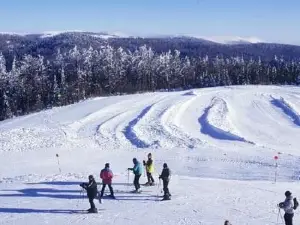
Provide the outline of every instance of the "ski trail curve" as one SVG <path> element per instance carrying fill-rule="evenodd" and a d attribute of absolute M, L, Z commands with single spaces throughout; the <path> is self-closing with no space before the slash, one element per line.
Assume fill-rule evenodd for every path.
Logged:
<path fill-rule="evenodd" d="M 135 119 L 131 120 L 125 128 L 123 132 L 126 138 L 126 139 L 130 141 L 132 145 L 136 146 L 138 148 L 149 148 L 150 146 L 151 145 L 147 143 L 141 139 L 136 135 L 135 127 L 138 123 L 151 109 L 156 103 L 150 105 L 143 109 L 140 113 Z"/>
<path fill-rule="evenodd" d="M 199 124 L 201 125 L 201 129 L 200 131 L 204 134 L 208 135 L 216 139 L 232 141 L 236 141 L 245 142 L 251 144 L 255 144 L 252 142 L 248 141 L 244 138 L 238 135 L 230 120 L 229 114 L 228 116 L 229 110 L 227 104 L 224 100 L 220 98 L 214 97 L 212 100 L 211 105 L 205 109 L 204 108 L 204 113 L 202 115 L 198 120 Z"/>
<path fill-rule="evenodd" d="M 299 114 L 291 104 L 286 101 L 283 97 L 277 98 L 270 96 L 271 98 L 271 103 L 275 106 L 280 109 L 292 120 L 295 125 L 300 126 L 300 116 Z"/>

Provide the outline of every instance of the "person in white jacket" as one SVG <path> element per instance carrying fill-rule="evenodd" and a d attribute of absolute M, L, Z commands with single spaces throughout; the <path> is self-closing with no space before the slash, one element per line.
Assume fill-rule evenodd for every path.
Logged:
<path fill-rule="evenodd" d="M 292 194 L 290 191 L 286 191 L 285 194 L 286 198 L 284 202 L 279 203 L 279 207 L 285 211 L 284 217 L 285 223 L 287 225 L 293 225 L 294 208 L 294 204 Z"/>

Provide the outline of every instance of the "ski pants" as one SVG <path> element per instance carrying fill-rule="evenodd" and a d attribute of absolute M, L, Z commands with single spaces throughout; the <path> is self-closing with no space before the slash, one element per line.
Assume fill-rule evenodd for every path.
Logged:
<path fill-rule="evenodd" d="M 94 201 L 94 197 L 87 197 L 89 198 L 89 202 L 91 207 L 91 209 L 95 209 L 95 205 L 93 199 Z"/>
<path fill-rule="evenodd" d="M 141 175 L 135 175 L 134 180 L 134 185 L 136 190 L 140 189 L 139 178 L 140 180 Z"/>
<path fill-rule="evenodd" d="M 293 225 L 293 218 L 294 214 L 290 214 L 286 213 L 284 215 L 285 224 L 288 225 Z"/>
<path fill-rule="evenodd" d="M 107 185 L 108 185 L 111 195 L 114 196 L 114 194 L 113 189 L 111 184 L 104 184 L 103 182 L 102 190 L 101 191 L 101 195 L 99 196 L 103 197 L 106 186 Z"/>
<path fill-rule="evenodd" d="M 169 181 L 170 180 L 167 180 L 163 179 L 163 186 L 164 196 L 170 195 L 168 187 Z"/>
<path fill-rule="evenodd" d="M 149 172 L 147 172 L 147 175 L 148 183 L 154 183 L 154 179 L 151 173 Z"/>

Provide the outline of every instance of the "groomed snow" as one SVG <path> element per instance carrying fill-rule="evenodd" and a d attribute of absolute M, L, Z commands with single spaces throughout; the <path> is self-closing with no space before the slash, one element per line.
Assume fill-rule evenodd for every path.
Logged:
<path fill-rule="evenodd" d="M 284 199 L 284 191 L 289 190 L 297 196 L 300 191 L 299 179 L 300 161 L 299 143 L 300 135 L 299 117 L 300 113 L 300 91 L 298 87 L 288 86 L 238 86 L 201 89 L 189 91 L 149 93 L 142 94 L 95 98 L 75 104 L 0 122 L 0 224 L 109 224 L 124 225 L 142 224 L 191 225 L 197 224 L 212 225 L 223 224 L 226 218 L 234 225 L 267 225 L 276 224 L 278 211 L 277 204 Z M 127 168 L 132 166 L 132 157 L 144 160 L 150 151 L 154 155 L 155 165 L 155 179 L 158 184 L 158 175 L 161 171 L 163 162 L 167 162 L 172 172 L 170 187 L 172 201 L 160 201 L 162 186 L 142 187 L 144 192 L 140 194 L 128 193 L 133 189 L 131 173 L 129 186 Z M 82 198 L 78 184 L 87 181 L 88 174 L 93 174 L 99 183 L 99 173 L 106 162 L 110 162 L 113 171 L 115 175 L 114 184 L 117 200 L 104 199 L 103 205 L 96 202 L 99 214 L 81 214 L 77 211 L 89 208 L 87 197 Z M 279 156 L 277 184 L 274 181 L 275 167 L 274 156 Z M 300 223 L 297 210 L 294 224 Z M 146 177 L 142 176 L 141 183 L 146 183 Z M 58 158 L 61 171 L 58 166 Z"/>

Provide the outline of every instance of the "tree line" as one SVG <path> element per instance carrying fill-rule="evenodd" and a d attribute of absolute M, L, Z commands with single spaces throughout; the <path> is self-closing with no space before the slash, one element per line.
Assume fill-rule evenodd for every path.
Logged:
<path fill-rule="evenodd" d="M 179 50 L 156 53 L 151 48 L 144 45 L 133 52 L 122 48 L 115 48 L 106 43 L 98 49 L 88 48 L 80 48 L 76 46 L 70 50 L 62 52 L 59 48 L 52 57 L 47 59 L 43 56 L 26 54 L 21 57 L 14 58 L 10 64 L 0 52 L 0 120 L 30 113 L 53 107 L 71 104 L 87 98 L 98 96 L 134 93 L 148 91 L 198 88 L 233 85 L 262 84 L 300 84 L 300 60 L 287 60 L 274 56 L 273 60 L 263 61 L 259 58 L 227 57 L 219 55 L 215 57 L 202 56 L 198 57 L 190 56 L 182 56 Z"/>

